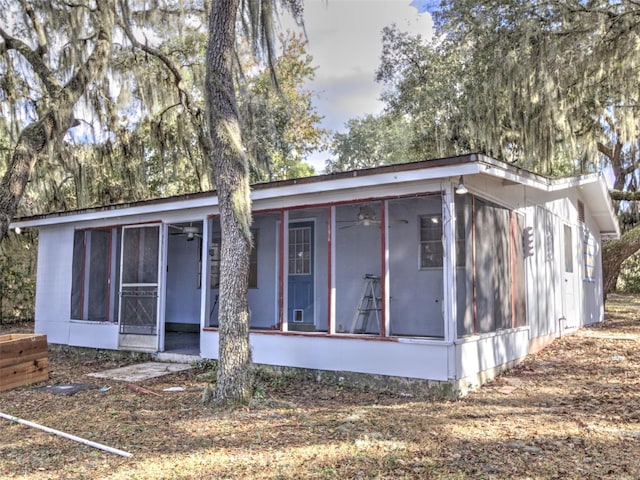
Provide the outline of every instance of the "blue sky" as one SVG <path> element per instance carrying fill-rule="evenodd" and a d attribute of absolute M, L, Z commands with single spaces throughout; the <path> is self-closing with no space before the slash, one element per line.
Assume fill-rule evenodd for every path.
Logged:
<path fill-rule="evenodd" d="M 400 29 L 430 37 L 432 30 L 432 22 L 429 13 L 421 13 L 428 0 L 330 0 L 326 2 L 319 0 L 306 0 L 304 19 L 309 42 L 307 51 L 313 56 L 316 69 L 316 79 L 307 86 L 317 93 L 315 103 L 319 114 L 324 117 L 322 126 L 333 131 L 344 131 L 344 125 L 350 119 L 380 112 L 383 106 L 378 100 L 382 87 L 373 80 L 381 54 L 381 32 L 384 27 L 395 23 Z M 322 171 L 328 152 L 313 156 L 311 162 L 318 171 Z M 285 21 L 283 26 L 290 27 Z"/>

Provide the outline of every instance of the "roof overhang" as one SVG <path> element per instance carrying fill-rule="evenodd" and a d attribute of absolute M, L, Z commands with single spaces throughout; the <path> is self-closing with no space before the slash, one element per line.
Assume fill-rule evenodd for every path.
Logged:
<path fill-rule="evenodd" d="M 603 238 L 610 239 L 619 238 L 621 233 L 616 214 L 608 190 L 604 176 L 601 172 L 577 176 L 552 179 L 503 163 L 483 155 L 479 155 L 479 160 L 483 165 L 481 172 L 502 179 L 510 184 L 520 184 L 546 192 L 551 193 L 574 189 L 579 193 L 585 205 L 590 212 L 600 231 Z"/>
<path fill-rule="evenodd" d="M 391 191 L 398 185 L 417 182 L 440 181 L 457 181 L 459 176 L 482 174 L 502 179 L 504 185 L 520 185 L 548 192 L 558 192 L 577 188 L 603 235 L 617 237 L 621 234 L 603 176 L 599 173 L 561 179 L 551 179 L 480 154 L 461 156 L 316 176 L 298 179 L 256 184 L 252 186 L 251 195 L 255 207 L 275 199 L 294 199 L 303 195 L 332 196 L 338 192 L 383 186 Z M 129 217 L 148 214 L 163 214 L 184 210 L 202 208 L 216 208 L 218 204 L 216 192 L 210 191 L 179 196 L 39 215 L 14 219 L 10 227 L 28 228 L 96 220 L 125 219 Z"/>

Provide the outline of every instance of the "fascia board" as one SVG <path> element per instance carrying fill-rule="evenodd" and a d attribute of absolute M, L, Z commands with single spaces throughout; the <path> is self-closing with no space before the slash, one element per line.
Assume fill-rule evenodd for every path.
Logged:
<path fill-rule="evenodd" d="M 209 197 L 185 200 L 180 200 L 164 203 L 156 203 L 129 207 L 125 204 L 117 205 L 112 208 L 103 210 L 97 209 L 93 211 L 86 211 L 76 214 L 68 214 L 64 213 L 56 214 L 52 214 L 42 218 L 12 222 L 10 228 L 18 227 L 25 228 L 47 226 L 98 220 L 115 219 L 113 218 L 122 219 L 129 217 L 163 213 L 178 210 L 217 206 L 217 196 L 213 195 Z"/>
<path fill-rule="evenodd" d="M 276 199 L 281 203 L 285 198 L 290 206 L 295 204 L 296 197 L 315 195 L 326 195 L 329 202 L 332 194 L 339 192 L 354 191 L 365 188 L 385 186 L 391 189 L 396 185 L 474 174 L 478 173 L 480 166 L 476 163 L 469 163 L 414 170 L 381 173 L 358 176 L 357 170 L 352 177 L 308 183 L 303 183 L 277 187 L 256 189 L 251 191 L 251 197 L 254 207 L 260 208 L 259 204 Z M 126 223 L 126 218 L 152 214 L 156 215 L 169 212 L 206 207 L 210 208 L 217 207 L 219 198 L 215 195 L 192 199 L 178 200 L 131 206 L 125 204 L 106 209 L 97 209 L 93 211 L 85 211 L 76 214 L 70 213 L 51 214 L 40 218 L 12 222 L 11 227 L 28 228 L 100 220 L 117 219 L 122 223 Z"/>
<path fill-rule="evenodd" d="M 256 202 L 278 198 L 293 197 L 323 193 L 329 194 L 340 191 L 349 190 L 355 190 L 369 187 L 388 186 L 413 182 L 439 180 L 462 175 L 470 175 L 479 173 L 480 166 L 476 163 L 468 163 L 470 164 L 436 167 L 427 169 L 396 172 L 390 172 L 359 177 L 355 171 L 353 178 L 332 180 L 321 182 L 270 188 L 257 190 L 252 192 L 252 201 Z"/>

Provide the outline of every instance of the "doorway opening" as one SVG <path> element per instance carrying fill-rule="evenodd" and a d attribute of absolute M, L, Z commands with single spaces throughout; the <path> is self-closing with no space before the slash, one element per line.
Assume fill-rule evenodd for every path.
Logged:
<path fill-rule="evenodd" d="M 200 325 L 202 274 L 202 232 L 203 222 L 193 222 L 173 223 L 168 225 L 166 291 L 166 297 L 164 325 L 164 352 L 191 355 L 198 355 L 200 350 Z"/>

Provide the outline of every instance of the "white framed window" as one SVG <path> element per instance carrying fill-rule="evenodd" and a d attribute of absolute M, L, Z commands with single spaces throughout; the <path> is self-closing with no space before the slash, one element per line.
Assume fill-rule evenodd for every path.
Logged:
<path fill-rule="evenodd" d="M 437 268 L 442 268 L 443 264 L 442 226 L 442 214 L 430 214 L 428 215 L 423 215 L 419 217 L 419 236 L 420 244 L 419 261 L 420 269 Z"/>

